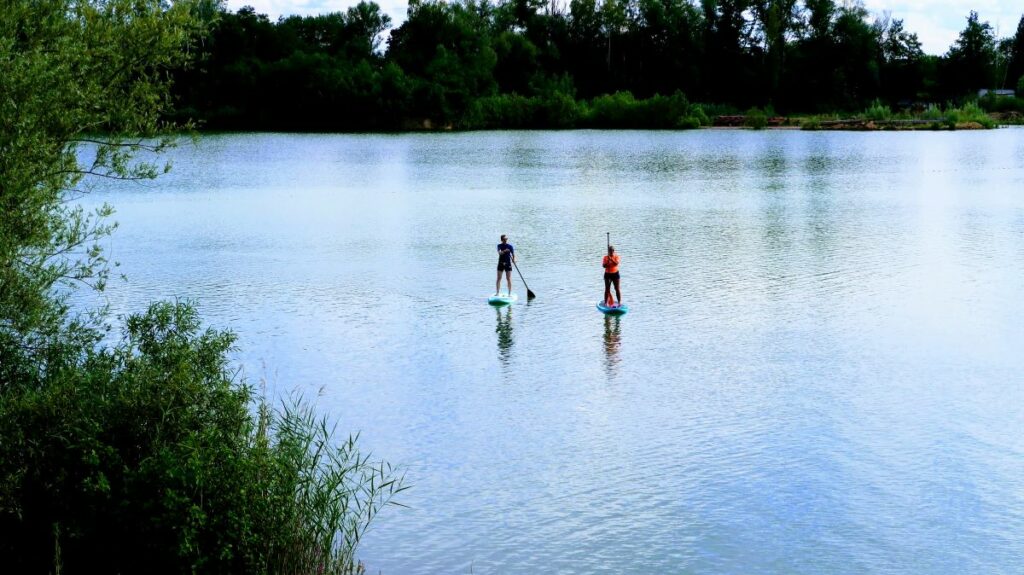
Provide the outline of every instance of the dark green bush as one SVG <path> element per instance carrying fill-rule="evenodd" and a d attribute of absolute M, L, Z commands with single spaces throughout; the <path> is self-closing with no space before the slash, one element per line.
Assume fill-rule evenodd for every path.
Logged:
<path fill-rule="evenodd" d="M 353 439 L 335 445 L 329 429 L 304 403 L 296 402 L 275 413 L 244 384 L 235 381 L 227 358 L 234 340 L 230 333 L 200 329 L 198 317 L 190 305 L 163 303 L 127 320 L 123 341 L 109 349 L 90 350 L 60 358 L 41 379 L 6 382 L 0 390 L 0 550 L 9 572 L 187 573 L 350 573 L 356 569 L 354 548 L 370 519 L 403 487 L 387 465 L 373 465 L 356 450 Z"/>
<path fill-rule="evenodd" d="M 756 130 L 766 128 L 768 124 L 768 118 L 764 111 L 755 107 L 746 111 L 744 122 L 745 126 Z"/>

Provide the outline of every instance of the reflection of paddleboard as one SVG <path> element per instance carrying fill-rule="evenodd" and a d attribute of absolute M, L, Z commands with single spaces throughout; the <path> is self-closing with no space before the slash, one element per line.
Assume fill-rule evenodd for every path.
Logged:
<path fill-rule="evenodd" d="M 507 305 L 517 301 L 518 298 L 516 293 L 506 294 L 491 295 L 488 299 L 488 303 L 492 305 L 499 306 Z"/>
<path fill-rule="evenodd" d="M 609 306 L 604 302 L 599 302 L 596 307 L 600 312 L 610 315 L 623 315 L 628 312 L 628 305 L 617 305 Z"/>

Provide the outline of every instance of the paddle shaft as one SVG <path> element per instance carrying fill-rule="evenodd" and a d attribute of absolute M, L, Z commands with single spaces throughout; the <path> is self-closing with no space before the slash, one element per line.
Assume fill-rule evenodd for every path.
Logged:
<path fill-rule="evenodd" d="M 512 262 L 525 287 L 527 288 L 527 299 L 531 299 L 536 297 L 534 293 L 530 290 L 517 265 L 513 259 Z"/>

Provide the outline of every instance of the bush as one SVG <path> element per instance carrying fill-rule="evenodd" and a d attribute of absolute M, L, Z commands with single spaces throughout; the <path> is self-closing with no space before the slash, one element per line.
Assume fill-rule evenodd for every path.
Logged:
<path fill-rule="evenodd" d="M 235 340 L 229 333 L 200 329 L 198 317 L 190 305 L 163 303 L 127 320 L 123 340 L 112 348 L 69 353 L 40 379 L 11 382 L 0 388 L 0 548 L 6 567 L 14 572 L 239 573 L 351 573 L 357 569 L 354 551 L 363 531 L 379 509 L 404 487 L 387 464 L 373 465 L 356 449 L 353 437 L 335 446 L 330 428 L 299 400 L 275 413 L 245 385 L 234 382 L 227 356 Z"/>
<path fill-rule="evenodd" d="M 761 110 L 755 107 L 750 109 L 745 113 L 744 126 L 757 130 L 766 128 L 768 124 L 768 116 Z"/>
<path fill-rule="evenodd" d="M 809 117 L 801 120 L 800 124 L 801 130 L 816 131 L 822 128 L 820 119 L 817 117 Z"/>
<path fill-rule="evenodd" d="M 927 108 L 919 115 L 921 119 L 934 121 L 938 122 L 944 120 L 945 116 L 940 107 L 934 104 L 929 104 Z"/>
<path fill-rule="evenodd" d="M 697 117 L 690 116 L 678 119 L 676 127 L 679 129 L 687 130 L 690 129 L 696 129 L 701 127 L 701 122 Z"/>
<path fill-rule="evenodd" d="M 988 116 L 987 112 L 980 107 L 976 102 L 971 101 L 966 103 L 958 110 L 951 110 L 951 116 L 956 115 L 956 123 L 976 123 L 986 128 L 991 128 L 995 127 L 995 122 Z"/>
<path fill-rule="evenodd" d="M 864 119 L 874 121 L 887 121 L 891 119 L 893 114 L 889 106 L 885 105 L 880 100 L 876 99 L 863 113 Z"/>
<path fill-rule="evenodd" d="M 1024 74 L 1018 80 L 1016 86 L 1016 96 L 1019 98 L 1024 98 Z"/>
<path fill-rule="evenodd" d="M 627 129 L 669 129 L 676 128 L 687 118 L 694 118 L 699 123 L 707 119 L 700 107 L 691 104 L 683 93 L 678 91 L 668 97 L 657 94 L 645 100 L 636 100 L 630 92 L 625 91 L 593 98 L 582 117 L 586 126 L 594 128 Z"/>

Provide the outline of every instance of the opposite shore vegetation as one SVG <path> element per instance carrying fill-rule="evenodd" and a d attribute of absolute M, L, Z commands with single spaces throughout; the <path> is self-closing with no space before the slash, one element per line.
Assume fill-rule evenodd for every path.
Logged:
<path fill-rule="evenodd" d="M 925 55 L 917 36 L 894 14 L 873 14 L 858 1 L 814 0 L 454 0 L 449 2 L 412 0 L 406 20 L 396 27 L 376 3 L 362 2 L 342 12 L 310 17 L 290 16 L 273 21 L 249 7 L 232 12 L 215 5 L 210 8 L 211 34 L 198 48 L 196 66 L 178 76 L 174 94 L 174 119 L 195 121 L 201 130 L 360 131 L 611 128 L 682 129 L 718 125 L 802 127 L 808 129 L 938 129 L 987 127 L 1020 121 L 1024 109 L 1024 73 L 1024 11 L 1013 35 L 1001 38 L 977 12 L 964 13 L 964 28 L 944 55 Z"/>
<path fill-rule="evenodd" d="M 0 11 L 0 373 L 0 555 L 11 572 L 352 573 L 362 570 L 355 551 L 372 518 L 406 488 L 400 473 L 360 452 L 355 437 L 336 439 L 331 425 L 301 398 L 265 400 L 232 368 L 233 335 L 206 327 L 190 302 L 158 302 L 123 319 L 70 304 L 74 291 L 102 291 L 112 270 L 100 243 L 115 231 L 111 206 L 87 212 L 73 202 L 97 179 L 137 180 L 157 177 L 166 167 L 138 161 L 174 144 L 169 135 L 192 123 L 206 129 L 361 130 L 608 127 L 690 129 L 722 121 L 756 128 L 780 123 L 775 114 L 806 114 L 804 127 L 971 127 L 992 125 L 988 112 L 1019 113 L 1021 100 L 1011 97 L 973 99 L 979 88 L 1001 88 L 1024 74 L 1024 19 L 1013 38 L 996 39 L 990 26 L 972 13 L 960 38 L 944 56 L 927 56 L 898 19 L 875 18 L 857 3 L 728 0 L 596 1 L 412 2 L 408 20 L 383 39 L 390 23 L 375 4 L 363 2 L 343 13 L 271 22 L 248 8 L 232 13 L 213 0 L 9 0 Z M 834 124 L 850 110 L 861 110 L 859 119 Z"/>

